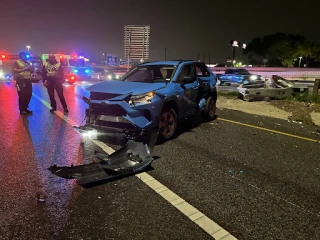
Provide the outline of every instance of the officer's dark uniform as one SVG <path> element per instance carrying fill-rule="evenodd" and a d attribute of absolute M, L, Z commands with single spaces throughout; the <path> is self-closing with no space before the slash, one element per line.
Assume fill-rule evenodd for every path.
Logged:
<path fill-rule="evenodd" d="M 51 108 L 50 112 L 53 112 L 57 110 L 55 96 L 54 91 L 55 89 L 57 93 L 61 103 L 64 109 L 64 112 L 68 112 L 67 104 L 66 103 L 63 92 L 63 88 L 62 84 L 64 80 L 64 77 L 63 70 L 60 64 L 55 60 L 56 61 L 52 63 L 48 62 L 45 63 L 43 69 L 43 78 L 46 83 L 47 90 L 50 98 L 52 110 Z"/>
<path fill-rule="evenodd" d="M 32 95 L 32 89 L 31 72 L 34 72 L 33 71 L 31 65 L 24 59 L 25 53 L 19 53 L 19 59 L 13 63 L 13 71 L 14 81 L 15 79 L 19 98 L 19 106 L 20 114 L 28 114 L 33 112 L 29 110 L 28 109 L 29 105 Z M 27 70 L 18 72 L 19 71 L 15 71 L 15 69 L 20 70 L 21 70 L 25 69 Z M 27 69 L 26 69 L 27 67 L 31 67 L 31 68 Z"/>

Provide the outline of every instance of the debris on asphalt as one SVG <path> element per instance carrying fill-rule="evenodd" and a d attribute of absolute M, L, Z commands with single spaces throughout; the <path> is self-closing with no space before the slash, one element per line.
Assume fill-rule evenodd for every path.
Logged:
<path fill-rule="evenodd" d="M 39 193 L 38 192 L 37 197 L 38 202 L 43 203 L 45 202 L 45 196 Z"/>
<path fill-rule="evenodd" d="M 63 178 L 70 179 L 76 179 L 78 184 L 83 186 L 87 186 L 128 176 L 141 172 L 151 165 L 153 159 L 151 152 L 155 144 L 158 134 L 158 130 L 153 130 L 143 131 L 136 133 L 117 133 L 101 128 L 95 128 L 96 133 L 90 137 L 90 140 L 95 140 L 95 142 L 99 142 L 99 150 L 92 151 L 92 157 L 97 159 L 94 162 L 76 166 L 62 166 L 62 167 L 54 165 L 47 169 L 52 172 L 51 173 Z M 92 132 L 92 126 L 86 125 L 75 129 L 79 132 L 83 134 Z M 114 145 L 120 143 L 119 149 L 110 154 L 106 151 L 104 147 L 109 148 L 108 144 Z"/>

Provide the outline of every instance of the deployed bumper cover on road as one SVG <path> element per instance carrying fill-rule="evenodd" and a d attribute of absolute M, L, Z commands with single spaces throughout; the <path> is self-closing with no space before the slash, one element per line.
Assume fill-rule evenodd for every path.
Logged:
<path fill-rule="evenodd" d="M 128 132 L 124 131 L 120 132 L 112 131 L 110 129 L 102 127 L 98 127 L 88 124 L 81 127 L 75 127 L 76 130 L 83 135 L 85 141 L 89 140 L 96 144 L 99 150 L 96 150 L 91 153 L 96 159 L 91 163 L 77 166 L 61 167 L 54 165 L 49 168 L 52 173 L 60 177 L 70 179 L 76 179 L 79 185 L 91 185 L 124 177 L 144 171 L 148 167 L 149 167 L 153 160 L 151 153 L 157 139 L 158 134 L 157 130 Z M 114 150 L 109 146 L 112 146 L 118 150 Z"/>

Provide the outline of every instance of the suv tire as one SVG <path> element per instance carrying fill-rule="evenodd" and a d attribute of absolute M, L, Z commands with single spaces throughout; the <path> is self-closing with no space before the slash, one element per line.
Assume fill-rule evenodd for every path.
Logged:
<path fill-rule="evenodd" d="M 214 119 L 216 114 L 216 101 L 214 97 L 212 96 L 210 96 L 207 100 L 206 102 L 205 109 L 201 112 L 203 117 L 206 121 L 210 121 Z"/>
<path fill-rule="evenodd" d="M 177 127 L 178 122 L 178 118 L 176 113 L 174 109 L 170 108 L 164 108 L 161 113 L 159 120 L 159 138 L 162 140 L 168 140 L 172 138 L 175 135 Z"/>

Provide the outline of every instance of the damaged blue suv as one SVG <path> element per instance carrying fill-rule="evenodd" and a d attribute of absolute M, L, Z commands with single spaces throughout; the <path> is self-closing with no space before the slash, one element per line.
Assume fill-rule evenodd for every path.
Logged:
<path fill-rule="evenodd" d="M 183 61 L 148 62 L 141 64 L 130 71 L 119 79 L 111 80 L 95 84 L 87 88 L 90 93 L 90 98 L 85 101 L 90 105 L 86 110 L 86 124 L 93 128 L 101 130 L 106 129 L 138 130 L 159 129 L 159 135 L 163 140 L 167 140 L 173 137 L 176 131 L 179 120 L 201 112 L 203 116 L 206 120 L 211 120 L 215 117 L 217 96 L 216 83 L 216 77 L 206 65 L 202 62 L 187 60 Z"/>

